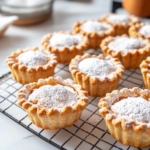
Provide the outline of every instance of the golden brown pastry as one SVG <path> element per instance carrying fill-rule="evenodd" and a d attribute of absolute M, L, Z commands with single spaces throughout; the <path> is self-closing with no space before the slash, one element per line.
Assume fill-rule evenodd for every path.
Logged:
<path fill-rule="evenodd" d="M 143 77 L 145 87 L 149 89 L 150 89 L 150 57 L 147 57 L 145 60 L 144 59 L 140 65 L 141 72 Z"/>
<path fill-rule="evenodd" d="M 111 135 L 118 141 L 125 145 L 132 146 L 139 148 L 147 147 L 150 146 L 150 108 L 150 90 L 146 89 L 145 90 L 135 87 L 136 88 L 129 89 L 125 88 L 120 90 L 121 91 L 115 90 L 111 93 L 107 94 L 106 97 L 102 98 L 99 103 L 98 105 L 100 108 L 100 112 L 101 116 L 105 119 L 106 125 Z"/>
<path fill-rule="evenodd" d="M 123 35 L 123 36 L 112 37 L 108 37 L 102 41 L 101 46 L 100 44 L 101 49 L 105 56 L 106 55 L 111 55 L 111 56 L 119 59 L 122 63 L 126 70 L 127 69 L 134 69 L 138 68 L 143 59 L 147 59 L 146 58 L 150 53 L 150 46 L 148 41 L 140 38 L 134 38 Z"/>
<path fill-rule="evenodd" d="M 45 36 L 44 37 L 42 40 L 42 45 L 44 50 L 48 50 L 53 53 L 58 57 L 58 62 L 61 63 L 69 63 L 73 57 L 74 58 L 77 55 L 82 55 L 83 53 L 87 48 L 89 43 L 86 37 L 78 34 L 74 34 L 69 32 L 54 32 L 56 33 L 49 34 Z"/>
<path fill-rule="evenodd" d="M 140 23 L 133 25 L 129 28 L 129 35 L 132 37 L 138 37 L 150 40 L 150 24 L 146 23 L 141 23 L 139 24 Z"/>
<path fill-rule="evenodd" d="M 90 21 L 76 22 L 73 27 L 73 32 L 75 33 L 79 33 L 87 37 L 89 41 L 89 48 L 91 48 L 95 49 L 99 48 L 99 46 L 101 42 L 105 37 L 109 36 L 114 35 L 114 29 L 110 24 L 102 22 L 98 20 L 88 20 Z"/>
<path fill-rule="evenodd" d="M 78 120 L 82 112 L 86 106 L 88 102 L 87 92 L 82 90 L 80 85 L 75 84 L 71 79 L 68 79 L 64 80 L 60 77 L 50 77 L 46 79 L 41 79 L 37 82 L 28 84 L 23 87 L 23 89 L 19 90 L 17 98 L 19 106 L 20 106 L 27 112 L 30 119 L 36 126 L 46 129 L 50 129 L 51 130 L 63 128 L 71 126 L 75 122 Z"/>
<path fill-rule="evenodd" d="M 53 75 L 54 74 L 54 70 L 57 64 L 57 57 L 53 54 L 48 51 L 38 50 L 37 46 L 33 48 L 22 49 L 18 49 L 15 53 L 14 51 L 7 59 L 6 62 L 10 69 L 13 77 L 16 81 L 20 83 L 25 84 L 32 82 L 36 82 L 38 79 L 42 78 L 46 78 Z"/>
<path fill-rule="evenodd" d="M 139 22 L 139 19 L 136 17 L 131 15 L 121 14 L 108 14 L 103 16 L 99 19 L 102 21 L 113 25 L 115 32 L 114 36 L 115 34 L 115 36 L 119 35 L 128 34 L 128 31 L 131 25 L 135 24 Z"/>
<path fill-rule="evenodd" d="M 103 96 L 107 93 L 112 91 L 112 90 L 116 89 L 122 76 L 124 72 L 124 68 L 119 60 L 110 56 L 105 57 L 101 54 L 97 56 L 88 54 L 84 54 L 83 56 L 77 56 L 73 59 L 72 60 L 69 66 L 69 69 L 75 82 L 79 84 L 88 92 L 90 96 Z"/>

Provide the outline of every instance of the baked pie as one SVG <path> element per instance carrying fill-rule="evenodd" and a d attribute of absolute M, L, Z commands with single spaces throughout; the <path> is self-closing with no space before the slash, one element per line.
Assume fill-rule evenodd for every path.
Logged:
<path fill-rule="evenodd" d="M 77 55 L 82 55 L 83 53 L 87 48 L 89 43 L 88 42 L 87 38 L 84 36 L 79 34 L 75 34 L 68 32 L 54 32 L 56 33 L 49 34 L 45 36 L 44 37 L 42 40 L 42 45 L 44 50 L 48 50 L 53 53 L 58 57 L 58 62 L 61 63 L 69 63 L 73 57 L 74 58 Z"/>
<path fill-rule="evenodd" d="M 141 72 L 143 77 L 145 87 L 149 89 L 150 89 L 150 57 L 147 57 L 145 60 L 144 59 L 140 65 Z"/>
<path fill-rule="evenodd" d="M 130 26 L 139 22 L 139 19 L 136 17 L 131 15 L 121 14 L 108 14 L 103 16 L 99 19 L 102 21 L 113 25 L 115 32 L 115 36 L 119 35 L 128 34 L 128 31 Z"/>
<path fill-rule="evenodd" d="M 111 55 L 111 56 L 119 59 L 122 63 L 126 69 L 134 69 L 138 68 L 142 60 L 146 59 L 146 58 L 150 53 L 150 46 L 148 41 L 140 38 L 134 38 L 123 35 L 123 36 L 112 37 L 108 37 L 102 41 L 101 46 L 100 45 L 102 52 L 106 55 Z"/>
<path fill-rule="evenodd" d="M 117 58 L 113 58 L 110 56 L 105 57 L 101 54 L 98 56 L 87 54 L 82 55 L 84 56 L 77 56 L 73 59 L 72 60 L 69 66 L 69 69 L 75 82 L 81 85 L 84 90 L 88 91 L 89 95 L 92 96 L 103 96 L 107 93 L 117 88 L 119 82 L 124 72 L 124 68 L 121 63 Z"/>
<path fill-rule="evenodd" d="M 144 90 L 136 87 L 132 89 L 130 89 L 124 88 L 119 91 L 115 89 L 112 93 L 108 93 L 105 97 L 101 99 L 98 105 L 100 108 L 100 113 L 103 118 L 104 118 L 108 129 L 111 135 L 118 141 L 125 145 L 132 146 L 139 148 L 147 147 L 150 146 L 150 94 L 150 90 L 146 89 Z"/>
<path fill-rule="evenodd" d="M 129 35 L 132 37 L 138 37 L 150 40 L 150 24 L 146 23 L 139 23 L 141 24 L 137 23 L 139 24 L 132 25 L 129 30 Z"/>
<path fill-rule="evenodd" d="M 75 33 L 79 33 L 83 35 L 88 37 L 89 43 L 89 48 L 93 48 L 95 49 L 99 48 L 99 46 L 101 42 L 105 37 L 109 36 L 114 35 L 114 30 L 112 26 L 110 24 L 102 22 L 98 20 L 88 20 L 90 21 L 76 22 L 73 27 L 73 32 Z"/>
<path fill-rule="evenodd" d="M 33 47 L 35 48 L 19 49 L 15 52 L 14 52 L 7 58 L 6 62 L 10 69 L 13 77 L 16 81 L 20 83 L 25 84 L 32 82 L 34 82 L 41 78 L 46 78 L 53 75 L 54 74 L 54 70 L 57 64 L 57 57 L 53 54 L 48 51 L 39 50 L 37 47 Z"/>
<path fill-rule="evenodd" d="M 82 112 L 85 108 L 88 102 L 87 92 L 82 90 L 80 85 L 75 84 L 71 79 L 68 79 L 64 80 L 60 77 L 48 77 L 50 78 L 43 79 L 39 79 L 38 82 L 31 83 L 24 86 L 23 89 L 19 90 L 17 98 L 19 106 L 20 106 L 27 112 L 30 119 L 36 126 L 46 129 L 55 130 L 53 129 L 58 129 L 71 126 L 72 124 L 78 120 Z"/>

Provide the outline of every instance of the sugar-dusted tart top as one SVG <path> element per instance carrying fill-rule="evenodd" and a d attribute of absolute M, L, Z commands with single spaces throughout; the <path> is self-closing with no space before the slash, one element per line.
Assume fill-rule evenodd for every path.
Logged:
<path fill-rule="evenodd" d="M 93 32 L 99 33 L 100 32 L 106 31 L 111 28 L 111 25 L 107 24 L 108 23 L 103 23 L 98 21 L 94 21 L 90 20 L 92 21 L 86 21 L 86 22 L 82 24 L 81 28 L 83 31 L 92 33 Z"/>
<path fill-rule="evenodd" d="M 139 29 L 139 33 L 145 36 L 150 36 L 150 24 L 146 24 L 144 25 Z"/>
<path fill-rule="evenodd" d="M 113 41 L 108 44 L 109 49 L 114 50 L 112 51 L 117 51 L 128 52 L 133 50 L 142 48 L 146 46 L 146 41 L 142 40 L 143 39 L 135 38 L 125 37 L 121 36 L 123 37 L 116 37 Z"/>
<path fill-rule="evenodd" d="M 139 22 L 139 21 L 138 17 L 132 16 L 134 15 L 120 14 L 116 14 L 110 13 L 112 14 L 107 14 L 101 17 L 100 20 L 107 22 L 114 25 L 124 25 L 122 26 L 126 25 L 129 25 Z"/>
<path fill-rule="evenodd" d="M 121 24 L 125 23 L 129 23 L 130 22 L 130 18 L 129 15 L 121 14 L 110 14 L 112 15 L 108 16 L 107 21 L 113 24 L 117 23 L 121 23 Z"/>
<path fill-rule="evenodd" d="M 115 90 L 112 92 L 107 94 L 106 97 L 102 98 L 99 103 L 98 105 L 101 109 L 100 110 L 101 115 L 104 117 L 106 117 L 106 120 L 113 120 L 114 122 L 114 124 L 118 124 L 122 122 L 123 122 L 122 126 L 129 127 L 140 126 L 140 129 L 145 129 L 145 124 L 149 129 L 150 127 L 150 100 L 150 90 L 146 89 L 141 89 L 137 87 L 131 88 L 133 89 L 124 88 L 120 90 Z"/>
<path fill-rule="evenodd" d="M 140 123 L 150 123 L 150 102 L 145 99 L 141 97 L 127 97 L 129 98 L 125 98 L 118 102 L 117 102 L 110 107 L 111 110 L 114 114 L 116 118 L 124 118 L 128 121 L 126 122 L 133 120 Z"/>
<path fill-rule="evenodd" d="M 69 34 L 61 33 L 57 33 L 55 34 L 50 38 L 49 42 L 52 47 L 62 48 L 66 47 L 70 47 L 74 45 L 78 45 L 82 43 L 82 40 L 83 36 L 78 34 L 77 35 Z"/>
<path fill-rule="evenodd" d="M 101 80 L 105 79 L 105 77 L 111 78 L 114 76 L 110 73 L 114 73 L 112 72 L 116 71 L 116 67 L 112 64 L 111 60 L 106 60 L 95 58 L 86 58 L 79 62 L 78 67 L 79 70 L 85 73 L 90 76 L 94 76 Z"/>
<path fill-rule="evenodd" d="M 39 50 L 35 51 L 31 50 L 30 51 L 26 51 L 22 53 L 17 57 L 19 62 L 20 62 L 25 65 L 31 67 L 40 66 L 38 65 L 43 65 L 47 64 L 50 59 L 48 55 L 43 51 L 37 51 Z"/>
<path fill-rule="evenodd" d="M 29 101 L 38 105 L 39 106 L 46 108 L 50 108 L 52 107 L 56 109 L 59 109 L 65 106 L 73 106 L 78 100 L 78 96 L 77 92 L 74 91 L 73 88 L 67 86 L 59 85 L 61 84 L 57 84 L 53 86 L 51 85 L 46 85 L 42 86 L 38 89 L 35 89 L 31 95 L 29 95 L 28 100 Z"/>

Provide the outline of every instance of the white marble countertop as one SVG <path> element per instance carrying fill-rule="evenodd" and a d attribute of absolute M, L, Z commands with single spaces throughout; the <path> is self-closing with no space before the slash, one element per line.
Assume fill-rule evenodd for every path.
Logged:
<path fill-rule="evenodd" d="M 24 48 L 34 46 L 40 46 L 40 42 L 42 37 L 49 32 L 52 32 L 62 30 L 71 30 L 71 28 L 74 22 L 84 20 L 98 18 L 104 13 L 110 12 L 109 11 L 111 6 L 110 5 L 111 0 L 89 0 L 69 1 L 57 0 L 54 5 L 54 9 L 52 17 L 47 21 L 41 24 L 26 27 L 12 26 L 8 29 L 5 35 L 1 38 L 0 39 L 0 75 L 1 75 L 9 71 L 9 70 L 5 63 L 6 58 L 11 52 L 16 50 L 18 48 Z M 55 150 L 56 148 L 46 142 L 42 140 L 38 137 L 25 129 L 4 115 L 0 113 L 0 150 L 20 150 L 34 149 L 38 150 L 45 149 L 43 150 L 51 149 Z"/>

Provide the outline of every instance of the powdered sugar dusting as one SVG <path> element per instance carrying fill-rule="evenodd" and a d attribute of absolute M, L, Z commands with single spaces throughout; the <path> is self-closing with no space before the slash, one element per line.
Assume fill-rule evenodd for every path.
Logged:
<path fill-rule="evenodd" d="M 51 46 L 54 47 L 64 48 L 65 47 L 71 47 L 71 46 L 80 44 L 82 41 L 82 37 L 83 39 L 82 35 L 77 35 L 63 34 L 58 33 L 56 34 L 55 34 L 51 37 L 50 42 L 49 40 Z"/>
<path fill-rule="evenodd" d="M 143 48 L 146 44 L 145 41 L 137 38 L 120 37 L 119 37 L 116 37 L 114 41 L 110 42 L 108 45 L 109 49 L 116 51 L 122 51 L 123 53 L 131 51 L 135 49 Z"/>
<path fill-rule="evenodd" d="M 145 24 L 147 25 L 142 26 L 139 31 L 142 35 L 146 36 L 150 36 L 150 25 L 149 24 Z"/>
<path fill-rule="evenodd" d="M 27 51 L 19 55 L 18 58 L 19 62 L 23 63 L 25 65 L 30 67 L 34 67 L 40 65 L 45 65 L 50 59 L 46 54 L 41 51 L 34 51 L 30 50 L 32 51 Z"/>
<path fill-rule="evenodd" d="M 42 107 L 48 108 L 52 107 L 56 109 L 59 109 L 65 106 L 73 106 L 76 102 L 77 104 L 78 97 L 77 93 L 71 88 L 66 86 L 64 86 L 57 84 L 58 85 L 50 86 L 52 85 L 47 85 L 43 86 L 38 89 L 37 89 L 29 96 L 28 101 L 36 100 L 38 101 L 37 104 Z"/>
<path fill-rule="evenodd" d="M 119 118 L 124 118 L 128 121 L 126 122 L 133 120 L 137 122 L 138 123 L 150 123 L 150 102 L 149 102 L 143 98 L 141 97 L 129 97 L 127 98 L 120 100 L 122 101 L 117 102 L 113 105 L 111 106 L 111 110 L 114 112 L 116 117 Z"/>
<path fill-rule="evenodd" d="M 108 30 L 111 26 L 109 24 L 103 23 L 96 21 L 88 21 L 84 23 L 81 27 L 83 31 L 90 32 L 100 32 Z"/>
<path fill-rule="evenodd" d="M 117 23 L 121 23 L 122 24 L 131 22 L 130 21 L 130 19 L 128 15 L 120 14 L 116 14 L 114 15 L 110 15 L 107 19 L 109 22 L 114 24 Z"/>
<path fill-rule="evenodd" d="M 113 65 L 111 61 L 109 60 L 101 60 L 97 58 L 87 58 L 85 59 L 80 62 L 79 61 L 78 68 L 79 70 L 89 75 L 90 76 L 94 76 L 101 80 L 104 80 L 105 78 L 106 77 L 111 78 L 114 76 L 111 73 L 115 71 L 116 69 Z"/>

